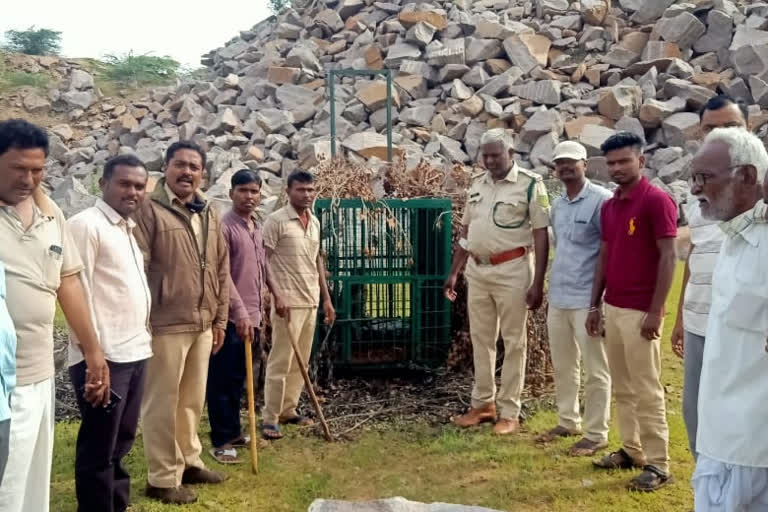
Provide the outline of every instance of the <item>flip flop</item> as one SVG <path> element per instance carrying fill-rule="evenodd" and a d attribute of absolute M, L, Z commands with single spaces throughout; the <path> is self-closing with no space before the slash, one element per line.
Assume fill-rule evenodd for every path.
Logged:
<path fill-rule="evenodd" d="M 262 435 L 263 439 L 270 440 L 280 440 L 283 436 L 278 425 L 262 425 L 261 430 Z"/>
<path fill-rule="evenodd" d="M 227 443 L 234 447 L 239 448 L 248 447 L 250 442 L 250 436 L 245 435 L 247 436 L 241 436 L 238 438 L 234 440 L 229 443 Z"/>
<path fill-rule="evenodd" d="M 562 426 L 558 425 L 552 429 L 540 435 L 536 438 L 536 442 L 543 444 L 550 443 L 554 441 L 559 438 L 565 438 L 574 436 L 580 434 L 577 432 L 573 432 L 569 430 Z"/>
<path fill-rule="evenodd" d="M 241 464 L 242 460 L 239 459 L 237 455 L 237 450 L 234 448 L 210 448 L 209 453 L 215 460 L 221 464 Z"/>
<path fill-rule="evenodd" d="M 280 424 L 286 424 L 302 426 L 310 426 L 314 424 L 313 420 L 305 416 L 298 415 L 288 418 L 280 418 L 279 421 Z"/>
<path fill-rule="evenodd" d="M 594 456 L 599 451 L 605 449 L 608 445 L 607 441 L 600 442 L 592 441 L 586 438 L 583 438 L 570 448 L 569 453 L 570 456 L 578 457 L 583 456 Z"/>

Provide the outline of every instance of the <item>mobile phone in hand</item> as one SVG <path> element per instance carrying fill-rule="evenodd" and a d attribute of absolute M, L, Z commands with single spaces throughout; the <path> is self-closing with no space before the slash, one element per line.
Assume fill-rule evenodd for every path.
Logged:
<path fill-rule="evenodd" d="M 112 389 L 110 387 L 110 399 L 108 404 L 102 408 L 106 413 L 110 413 L 119 403 L 123 398 Z M 79 388 L 79 393 L 83 396 L 85 396 L 85 387 L 83 386 Z"/>

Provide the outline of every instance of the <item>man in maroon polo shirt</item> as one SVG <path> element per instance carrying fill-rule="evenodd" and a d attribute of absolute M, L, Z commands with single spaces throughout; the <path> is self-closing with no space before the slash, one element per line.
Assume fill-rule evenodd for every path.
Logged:
<path fill-rule="evenodd" d="M 591 336 L 600 334 L 603 291 L 605 294 L 605 341 L 616 401 L 619 430 L 623 447 L 593 463 L 602 469 L 643 468 L 643 472 L 630 481 L 632 490 L 655 491 L 670 482 L 668 447 L 668 428 L 666 419 L 664 390 L 660 380 L 660 337 L 663 325 L 664 305 L 673 279 L 675 263 L 674 241 L 677 233 L 677 207 L 665 192 L 649 183 L 642 173 L 645 161 L 641 139 L 632 133 L 620 132 L 606 140 L 601 148 L 606 158 L 612 180 L 619 186 L 614 196 L 605 203 L 601 211 L 602 245 L 593 286 L 591 306 L 586 327 Z"/>

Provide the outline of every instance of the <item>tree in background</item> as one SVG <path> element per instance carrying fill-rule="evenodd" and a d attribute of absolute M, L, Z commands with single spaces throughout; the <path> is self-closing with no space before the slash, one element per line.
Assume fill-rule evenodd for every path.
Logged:
<path fill-rule="evenodd" d="M 269 5 L 271 10 L 274 14 L 278 14 L 282 9 L 291 5 L 291 0 L 269 0 Z"/>
<path fill-rule="evenodd" d="M 134 55 L 132 51 L 123 55 L 105 55 L 100 74 L 111 81 L 123 84 L 130 87 L 137 87 L 149 85 L 159 85 L 173 82 L 178 75 L 181 67 L 179 62 L 167 56 L 162 57 L 149 55 Z"/>
<path fill-rule="evenodd" d="M 6 43 L 3 45 L 3 49 L 13 52 L 23 53 L 30 55 L 59 55 L 61 48 L 61 32 L 43 28 L 37 29 L 33 26 L 25 30 L 21 31 L 15 30 L 9 30 L 5 32 Z"/>

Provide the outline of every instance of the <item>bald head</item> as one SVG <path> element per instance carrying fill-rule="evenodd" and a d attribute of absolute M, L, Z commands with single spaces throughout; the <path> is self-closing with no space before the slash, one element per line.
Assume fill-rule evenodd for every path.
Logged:
<path fill-rule="evenodd" d="M 742 128 L 719 128 L 713 130 L 707 137 L 692 162 L 691 191 L 699 200 L 703 217 L 715 220 L 727 221 L 752 208 L 762 194 L 762 184 L 768 170 L 768 154 L 759 138 Z"/>

